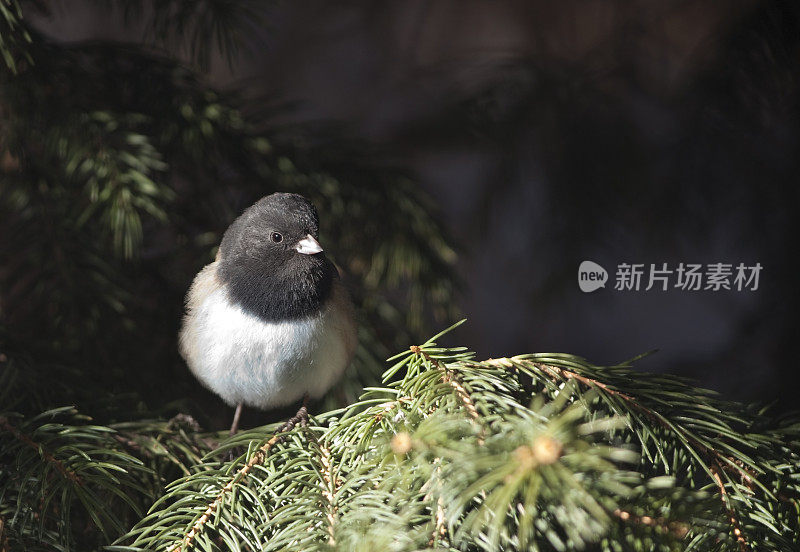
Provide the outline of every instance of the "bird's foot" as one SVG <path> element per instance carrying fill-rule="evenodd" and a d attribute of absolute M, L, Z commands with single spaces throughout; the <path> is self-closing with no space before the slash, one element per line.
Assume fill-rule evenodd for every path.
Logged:
<path fill-rule="evenodd" d="M 281 442 L 286 437 L 280 434 L 289 432 L 296 427 L 306 427 L 309 422 L 309 416 L 307 408 L 307 404 L 309 399 L 308 395 L 304 395 L 303 404 L 298 410 L 295 415 L 290 418 L 276 429 L 275 435 L 279 437 L 276 442 Z M 229 462 L 234 460 L 243 453 L 241 447 L 234 447 L 228 451 L 225 457 Z M 241 405 L 240 404 L 235 417 L 234 427 L 231 430 L 231 435 L 233 435 L 238 421 Z"/>
<path fill-rule="evenodd" d="M 295 426 L 305 427 L 308 425 L 309 419 L 307 408 L 307 395 L 302 405 L 294 416 L 289 419 L 277 429 L 276 433 L 283 433 L 291 431 Z"/>
<path fill-rule="evenodd" d="M 307 407 L 309 399 L 309 394 L 304 395 L 302 404 L 295 415 L 289 419 L 276 430 L 276 434 L 284 433 L 292 430 L 297 426 L 304 427 L 308 426 L 309 418 Z"/>

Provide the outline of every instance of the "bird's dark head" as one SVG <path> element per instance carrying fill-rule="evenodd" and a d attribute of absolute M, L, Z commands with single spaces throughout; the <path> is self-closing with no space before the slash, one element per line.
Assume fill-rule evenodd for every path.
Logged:
<path fill-rule="evenodd" d="M 227 285 L 231 299 L 248 311 L 270 321 L 275 321 L 300 318 L 317 312 L 329 295 L 333 279 L 337 276 L 335 268 L 325 256 L 319 242 L 319 222 L 316 210 L 311 202 L 302 196 L 288 193 L 276 193 L 263 198 L 247 209 L 226 231 L 220 246 L 218 272 L 220 279 Z"/>

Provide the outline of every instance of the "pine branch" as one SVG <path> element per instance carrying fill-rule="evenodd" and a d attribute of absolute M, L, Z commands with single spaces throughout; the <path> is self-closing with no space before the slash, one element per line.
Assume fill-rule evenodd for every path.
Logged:
<path fill-rule="evenodd" d="M 20 442 L 36 451 L 42 456 L 44 460 L 50 464 L 66 479 L 70 480 L 77 485 L 83 486 L 84 482 L 75 472 L 65 467 L 63 462 L 54 457 L 52 453 L 48 452 L 41 444 L 34 441 L 27 435 L 21 432 L 9 423 L 7 417 L 0 417 L 0 429 L 10 434 Z"/>
<path fill-rule="evenodd" d="M 70 547 L 76 540 L 86 545 L 100 535 L 85 536 L 74 531 L 79 514 L 102 535 L 107 538 L 123 531 L 131 515 L 140 516 L 139 505 L 147 494 L 140 479 L 150 473 L 142 463 L 114 448 L 113 431 L 104 427 L 90 425 L 70 407 L 48 411 L 28 420 L 9 415 L 0 416 L 0 514 L 4 519 L 4 528 L 13 546 L 19 546 L 24 542 L 42 543 L 51 542 L 58 547 Z M 81 505 L 81 513 L 72 508 L 73 504 Z"/>
<path fill-rule="evenodd" d="M 202 533 L 211 517 L 237 485 L 243 481 L 254 467 L 263 463 L 269 451 L 282 438 L 278 433 L 264 444 L 258 448 L 245 464 L 230 480 L 219 492 L 219 493 L 200 516 L 196 520 L 189 530 L 183 537 L 170 551 L 174 552 L 191 548 L 196 538 Z"/>
<path fill-rule="evenodd" d="M 340 485 L 333 464 L 330 448 L 324 443 L 315 442 L 318 448 L 317 454 L 321 475 L 322 495 L 325 500 L 326 518 L 329 537 L 328 544 L 332 546 L 336 546 L 335 535 L 335 529 L 337 522 L 337 515 L 336 496 Z"/>
<path fill-rule="evenodd" d="M 728 419 L 754 427 L 745 410 L 719 401 L 675 378 L 632 373 L 626 365 L 599 369 L 571 355 L 529 355 L 478 362 L 466 348 L 444 349 L 432 340 L 401 353 L 384 375 L 387 387 L 368 389 L 362 400 L 348 408 L 321 414 L 313 426 L 282 441 L 260 441 L 244 466 L 214 460 L 232 447 L 247 443 L 270 428 L 259 428 L 226 442 L 189 476 L 178 481 L 116 548 L 215 550 L 216 546 L 316 550 L 414 550 L 439 546 L 493 550 L 538 547 L 542 550 L 597 547 L 609 551 L 624 542 L 654 550 L 715 550 L 728 541 L 738 548 L 757 541 L 767 550 L 782 550 L 791 544 L 798 519 L 775 505 L 779 502 L 754 483 L 748 503 L 735 497 L 745 492 L 729 480 L 721 485 L 703 483 L 702 452 L 692 448 L 695 441 L 729 459 L 757 465 L 765 483 L 778 472 L 764 459 L 743 458 L 717 430 Z M 743 543 L 731 527 L 728 506 L 704 492 L 708 487 L 736 502 Z M 778 458 L 777 438 L 753 432 L 758 453 Z M 698 411 L 719 420 L 713 432 L 706 434 Z M 694 417 L 688 416 L 688 397 L 693 396 Z M 673 458 L 667 468 L 651 459 Z M 646 446 L 658 451 L 647 457 Z M 683 392 L 687 400 L 673 400 Z"/>
<path fill-rule="evenodd" d="M 171 550 L 247 546 L 267 549 L 352 550 L 385 547 L 401 551 L 437 546 L 494 550 L 532 546 L 548 549 L 599 547 L 608 551 L 627 539 L 653 550 L 715 550 L 728 540 L 739 550 L 758 542 L 764 550 L 784 550 L 796 545 L 798 482 L 791 479 L 798 468 L 798 425 L 789 419 L 776 429 L 759 429 L 766 419 L 732 403 L 726 403 L 673 377 L 634 373 L 625 365 L 600 369 L 570 355 L 527 355 L 477 362 L 465 348 L 443 349 L 432 340 L 401 353 L 385 374 L 387 387 L 368 389 L 363 399 L 349 408 L 321 414 L 310 429 L 259 440 L 270 428 L 258 428 L 230 439 L 202 459 L 199 455 L 217 445 L 191 419 L 123 424 L 106 439 L 114 448 L 126 450 L 163 474 L 168 465 L 184 473 L 117 547 Z M 19 431 L 6 417 L 2 430 L 19 446 L 3 449 L 7 455 L 19 450 L 39 452 L 41 441 Z M 48 445 L 39 459 L 63 480 L 78 486 L 53 463 L 84 477 Z M 252 452 L 232 464 L 218 462 L 226 450 L 247 444 Z M 738 482 L 722 469 L 722 457 L 752 475 Z M 708 462 L 714 478 L 709 485 L 701 463 Z M 716 421 L 712 428 L 702 422 L 710 416 Z M 709 499 L 708 488 L 724 499 Z M 16 542 L 29 537 L 10 534 Z M 739 430 L 737 441 L 728 434 Z"/>
<path fill-rule="evenodd" d="M 704 459 L 700 464 L 707 472 L 717 487 L 721 500 L 728 512 L 732 532 L 741 550 L 749 549 L 747 538 L 740 524 L 736 510 L 728 495 L 726 484 L 738 490 L 738 486 L 731 481 L 723 482 L 719 474 L 725 471 L 731 471 L 740 477 L 751 494 L 755 485 L 767 493 L 770 499 L 774 499 L 772 493 L 757 481 L 757 473 L 764 473 L 750 458 L 727 442 L 719 439 L 718 435 L 699 436 L 689 430 L 678 421 L 683 416 L 675 416 L 676 420 L 668 419 L 651 408 L 645 407 L 632 396 L 596 379 L 582 375 L 576 371 L 560 366 L 531 361 L 526 357 L 515 357 L 511 359 L 490 359 L 490 364 L 513 368 L 527 367 L 528 371 L 535 369 L 557 381 L 575 380 L 587 387 L 599 390 L 625 403 L 628 407 L 642 414 L 649 420 L 675 435 L 693 457 Z M 730 426 L 725 426 L 723 421 L 713 418 L 699 427 L 704 428 L 710 427 L 726 432 L 729 439 L 739 441 L 735 436 L 735 429 Z M 694 419 L 691 423 L 700 424 L 701 420 Z M 713 443 L 717 443 L 719 448 L 714 448 Z M 741 420 L 731 419 L 733 423 Z M 732 455 L 722 451 L 731 451 Z"/>

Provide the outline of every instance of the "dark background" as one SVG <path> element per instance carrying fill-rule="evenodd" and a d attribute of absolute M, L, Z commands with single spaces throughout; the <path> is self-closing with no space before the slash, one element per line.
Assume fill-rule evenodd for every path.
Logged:
<path fill-rule="evenodd" d="M 798 258 L 798 111 L 800 67 L 800 6 L 794 2 L 769 1 L 667 0 L 656 2 L 575 1 L 543 2 L 415 1 L 395 2 L 281 2 L 262 7 L 263 22 L 233 64 L 214 58 L 207 75 L 213 86 L 241 89 L 254 116 L 265 106 L 282 105 L 272 123 L 332 125 L 345 135 L 365 141 L 385 158 L 411 171 L 436 201 L 462 249 L 459 268 L 466 282 L 459 307 L 470 322 L 452 339 L 475 348 L 482 357 L 538 351 L 568 351 L 602 363 L 620 361 L 656 347 L 661 351 L 638 364 L 643 369 L 685 374 L 738 399 L 780 400 L 784 408 L 795 407 L 800 381 L 795 363 Z M 618 263 L 761 263 L 764 267 L 757 292 L 615 291 L 611 287 L 586 295 L 577 288 L 577 266 L 585 259 L 597 261 L 612 273 Z M 65 42 L 98 39 L 139 42 L 141 31 L 91 3 L 69 2 L 35 23 L 48 37 Z"/>

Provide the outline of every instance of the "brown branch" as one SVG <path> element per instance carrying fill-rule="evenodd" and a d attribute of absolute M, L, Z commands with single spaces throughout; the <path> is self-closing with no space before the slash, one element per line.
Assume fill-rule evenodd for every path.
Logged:
<path fill-rule="evenodd" d="M 619 397 L 634 404 L 638 408 L 643 408 L 631 396 L 614 389 L 604 383 L 594 379 L 586 377 L 560 367 L 539 363 L 531 363 L 542 369 L 548 371 L 557 371 L 560 375 L 566 379 L 573 379 L 589 387 L 593 386 L 602 389 L 611 395 Z"/>
<path fill-rule="evenodd" d="M 615 389 L 600 381 L 586 377 L 561 367 L 533 362 L 529 363 L 541 370 L 568 380 L 573 379 L 580 382 L 589 387 L 598 387 L 610 395 L 618 397 L 624 400 L 637 410 L 666 429 L 678 433 L 697 449 L 708 457 L 712 457 L 716 460 L 724 459 L 738 465 L 745 471 L 738 460 L 723 454 L 716 450 L 705 445 L 690 435 L 677 424 L 670 425 L 656 412 L 642 405 L 631 396 Z M 509 359 L 489 359 L 486 363 L 509 367 L 514 365 Z M 516 362 L 530 362 L 523 360 L 516 360 Z M 723 471 L 727 471 L 726 467 L 722 467 Z"/>
<path fill-rule="evenodd" d="M 447 534 L 447 529 L 445 521 L 444 503 L 441 494 L 437 499 L 437 504 L 435 528 L 435 541 L 445 541 Z"/>
<path fill-rule="evenodd" d="M 476 407 L 469 394 L 458 379 L 456 373 L 423 350 L 418 346 L 410 346 L 412 353 L 421 355 L 429 362 L 442 372 L 442 380 L 450 385 L 474 422 L 480 424 L 480 417 Z"/>
<path fill-rule="evenodd" d="M 649 516 L 638 516 L 624 510 L 617 509 L 612 513 L 622 521 L 652 527 L 663 531 L 672 533 L 675 536 L 682 539 L 685 538 L 689 531 L 689 525 L 683 522 L 669 521 L 662 517 L 656 518 Z"/>
<path fill-rule="evenodd" d="M 111 435 L 113 439 L 134 453 L 140 454 L 148 458 L 153 458 L 154 456 L 152 452 L 133 439 L 121 433 L 115 433 Z"/>
<path fill-rule="evenodd" d="M 227 495 L 231 492 L 235 485 L 242 481 L 256 465 L 262 464 L 267 457 L 268 453 L 271 448 L 282 440 L 285 436 L 279 431 L 268 441 L 257 450 L 250 459 L 221 490 L 215 498 L 193 525 L 189 532 L 185 534 L 182 540 L 174 545 L 169 552 L 176 552 L 191 548 L 197 536 L 201 534 L 204 529 L 205 525 L 217 509 L 222 503 Z"/>
<path fill-rule="evenodd" d="M 446 540 L 447 534 L 446 517 L 444 509 L 444 501 L 439 493 L 436 503 L 436 509 L 434 521 L 434 529 L 428 542 L 428 547 L 432 548 L 441 542 L 445 546 L 449 546 Z M 432 487 L 434 479 L 430 479 L 423 485 L 422 490 L 427 490 L 423 500 L 427 502 L 431 500 L 432 496 Z M 433 460 L 436 465 L 434 472 L 436 475 L 437 487 L 441 487 L 439 480 L 441 473 L 441 458 L 438 457 Z"/>
<path fill-rule="evenodd" d="M 722 469 L 718 462 L 710 468 L 720 493 L 721 499 L 728 512 L 730 522 L 741 552 L 745 552 L 750 549 L 743 533 L 725 486 L 718 472 Z"/>
<path fill-rule="evenodd" d="M 0 552 L 10 552 L 11 550 L 9 543 L 7 528 L 7 524 L 2 516 L 0 516 Z"/>
<path fill-rule="evenodd" d="M 326 445 L 318 443 L 320 463 L 322 468 L 322 478 L 324 483 L 322 495 L 325 500 L 326 516 L 329 539 L 329 545 L 335 546 L 334 528 L 337 520 L 337 511 L 335 495 L 339 485 L 336 475 L 333 470 L 330 448 Z"/>
<path fill-rule="evenodd" d="M 442 373 L 442 380 L 453 388 L 455 394 L 461 402 L 470 417 L 480 428 L 480 434 L 478 441 L 479 445 L 484 445 L 484 438 L 485 428 L 481 422 L 479 413 L 471 397 L 459 380 L 456 373 L 450 369 L 444 364 L 432 357 L 419 346 L 411 346 L 410 351 L 423 357 Z M 443 500 L 440 494 L 437 499 L 434 530 L 428 544 L 431 548 L 438 542 L 442 541 L 446 542 L 447 531 Z M 441 469 L 437 464 L 436 473 L 440 475 Z M 430 492 L 424 497 L 427 501 L 430 497 Z M 435 462 L 439 463 L 438 457 Z"/>
<path fill-rule="evenodd" d="M 383 408 L 380 411 L 373 415 L 374 419 L 379 422 L 388 414 L 397 407 L 401 404 L 411 402 L 412 399 L 409 397 L 400 397 L 393 401 L 388 401 L 377 405 Z"/>
<path fill-rule="evenodd" d="M 127 432 L 118 431 L 110 435 L 113 439 L 134 454 L 138 454 L 150 459 L 165 455 L 169 457 L 168 448 L 162 438 L 168 441 L 180 441 L 169 434 L 165 434 L 161 435 L 157 438 L 145 433 Z M 218 447 L 219 443 L 217 440 L 193 435 L 193 442 L 181 441 L 185 444 L 195 453 L 201 457 L 204 453 L 198 445 L 198 439 L 195 437 L 200 437 L 199 442 L 209 451 Z M 147 446 L 154 443 L 167 452 L 163 453 L 153 450 Z"/>
<path fill-rule="evenodd" d="M 308 437 L 316 446 L 319 452 L 319 457 L 323 484 L 322 489 L 322 495 L 325 500 L 326 517 L 328 537 L 328 544 L 335 547 L 335 526 L 338 519 L 338 509 L 336 505 L 336 493 L 340 485 L 340 481 L 334 472 L 331 450 L 326 444 L 321 443 L 313 433 L 309 432 Z"/>
<path fill-rule="evenodd" d="M 11 424 L 6 417 L 0 417 L 0 429 L 5 431 L 29 447 L 35 450 L 48 462 L 53 465 L 58 472 L 66 479 L 68 479 L 83 487 L 83 480 L 73 471 L 66 467 L 62 461 L 56 458 L 49 452 L 45 450 L 44 446 L 36 442 L 28 436 L 20 431 Z"/>

